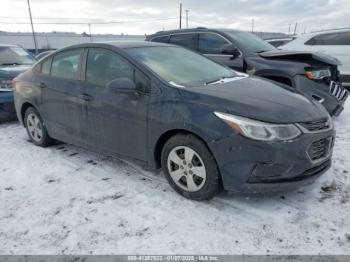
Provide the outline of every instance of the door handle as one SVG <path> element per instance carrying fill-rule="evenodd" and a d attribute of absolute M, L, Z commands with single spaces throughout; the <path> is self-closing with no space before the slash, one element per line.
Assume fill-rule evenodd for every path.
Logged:
<path fill-rule="evenodd" d="M 42 81 L 39 85 L 40 88 L 46 88 L 48 86 L 44 83 Z"/>
<path fill-rule="evenodd" d="M 85 94 L 80 94 L 79 97 L 81 99 L 88 102 L 93 100 L 93 97 L 91 95 L 87 94 L 83 93 Z"/>

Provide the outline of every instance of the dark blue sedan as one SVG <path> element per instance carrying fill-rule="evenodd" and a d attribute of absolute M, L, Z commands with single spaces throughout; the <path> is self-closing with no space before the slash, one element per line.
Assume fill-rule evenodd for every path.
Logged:
<path fill-rule="evenodd" d="M 238 73 L 201 55 L 181 47 L 151 42 L 127 43 L 95 43 L 78 45 L 59 50 L 40 61 L 31 69 L 17 77 L 14 88 L 17 116 L 27 129 L 28 136 L 34 144 L 42 147 L 50 145 L 53 140 L 59 140 L 106 154 L 125 157 L 150 168 L 162 168 L 171 186 L 183 196 L 197 200 L 211 198 L 222 186 L 227 190 L 255 192 L 290 189 L 311 183 L 330 167 L 334 134 L 331 118 L 322 105 L 305 97 L 283 85 Z"/>

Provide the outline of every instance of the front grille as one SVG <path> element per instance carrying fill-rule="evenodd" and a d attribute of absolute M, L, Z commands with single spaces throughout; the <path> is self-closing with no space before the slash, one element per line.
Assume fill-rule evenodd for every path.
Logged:
<path fill-rule="evenodd" d="M 328 156 L 330 151 L 332 147 L 332 144 L 333 138 L 331 137 L 327 138 L 326 138 L 315 141 L 312 143 L 308 150 L 308 154 L 312 161 L 316 161 L 320 159 L 324 158 Z"/>
<path fill-rule="evenodd" d="M 341 101 L 345 101 L 347 99 L 348 95 L 348 91 L 340 84 L 333 81 L 331 81 L 330 84 L 330 90 L 329 88 L 330 93 L 334 96 L 339 100 Z"/>
<path fill-rule="evenodd" d="M 307 129 L 307 130 L 312 132 L 314 131 L 318 131 L 330 128 L 331 123 L 330 122 L 327 118 L 315 121 L 312 121 L 300 123 L 300 125 Z"/>

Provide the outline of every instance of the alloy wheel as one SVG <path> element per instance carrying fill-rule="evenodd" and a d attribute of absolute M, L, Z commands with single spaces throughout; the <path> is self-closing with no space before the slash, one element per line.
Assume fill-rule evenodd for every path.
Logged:
<path fill-rule="evenodd" d="M 40 120 L 36 114 L 32 113 L 30 113 L 27 118 L 27 122 L 26 124 L 31 138 L 36 142 L 40 142 L 43 136 L 43 128 Z"/>
<path fill-rule="evenodd" d="M 168 169 L 170 176 L 177 186 L 188 192 L 195 192 L 200 190 L 204 186 L 206 178 L 206 169 L 203 161 L 199 154 L 189 147 L 185 146 L 178 146 L 171 150 L 168 156 L 167 163 Z"/>

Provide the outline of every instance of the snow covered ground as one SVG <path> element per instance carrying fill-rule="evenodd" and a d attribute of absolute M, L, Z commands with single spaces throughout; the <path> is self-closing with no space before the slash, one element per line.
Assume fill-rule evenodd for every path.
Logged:
<path fill-rule="evenodd" d="M 350 254 L 350 103 L 345 111 L 335 122 L 338 133 L 334 151 L 333 167 L 313 185 L 293 192 L 263 196 L 231 195 L 224 193 L 207 202 L 194 202 L 177 195 L 168 185 L 161 173 L 148 172 L 133 164 L 92 153 L 70 145 L 62 144 L 45 149 L 37 147 L 29 143 L 24 129 L 18 123 L 4 124 L 0 126 L 0 254 L 192 254 Z"/>

